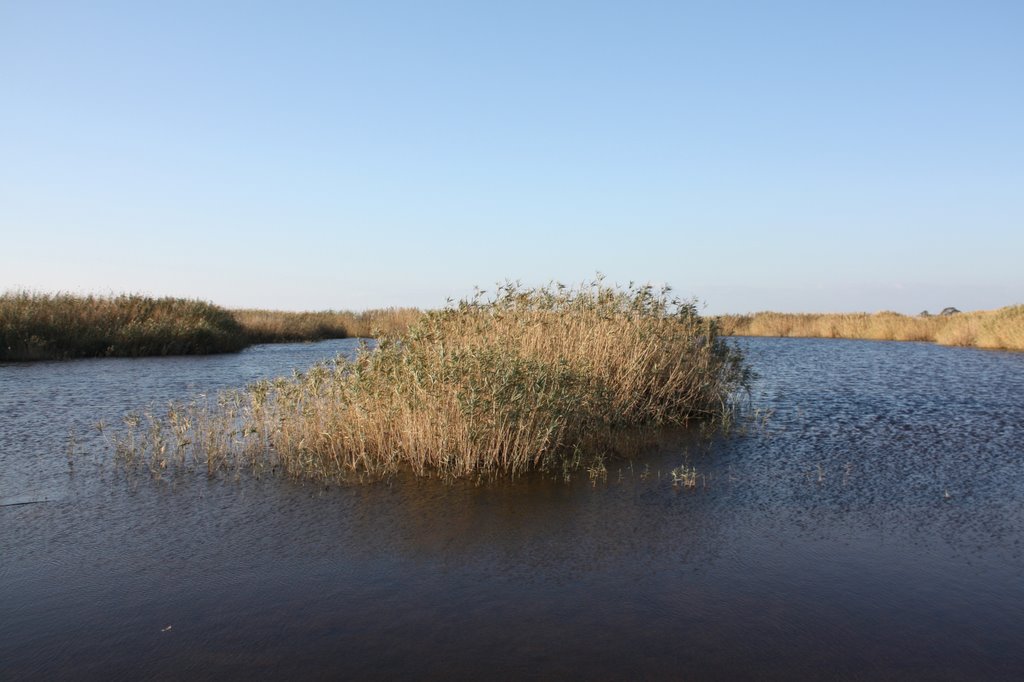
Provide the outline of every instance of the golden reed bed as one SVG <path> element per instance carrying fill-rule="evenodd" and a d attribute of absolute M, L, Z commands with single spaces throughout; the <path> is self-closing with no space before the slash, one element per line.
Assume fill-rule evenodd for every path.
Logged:
<path fill-rule="evenodd" d="M 1024 350 L 1024 305 L 1014 305 L 995 310 L 930 316 L 909 316 L 891 312 L 868 313 L 810 314 L 763 312 L 746 315 L 724 315 L 717 318 L 723 335 L 834 338 L 909 341 L 925 341 L 948 345 L 995 349 Z"/>
<path fill-rule="evenodd" d="M 264 310 L 228 310 L 204 301 L 165 297 L 155 298 L 139 295 L 87 296 L 59 293 L 10 292 L 0 295 L 0 361 L 48 360 L 89 357 L 175 355 L 236 352 L 252 344 L 294 341 L 313 341 L 331 338 L 366 337 L 400 333 L 420 317 L 421 311 L 410 308 L 393 308 L 362 311 L 289 312 Z"/>
<path fill-rule="evenodd" d="M 654 430 L 697 423 L 707 427 L 729 423 L 751 377 L 739 351 L 719 338 L 714 322 L 697 314 L 696 305 L 648 287 L 612 288 L 599 281 L 573 289 L 557 285 L 529 290 L 508 282 L 489 300 L 479 295 L 443 310 L 427 312 L 403 333 L 383 336 L 375 350 L 364 349 L 355 360 L 321 364 L 302 374 L 253 384 L 241 391 L 223 394 L 215 401 L 171 406 L 165 414 L 137 415 L 117 441 L 118 457 L 129 468 L 143 467 L 159 477 L 179 471 L 251 471 L 257 476 L 275 474 L 307 479 L 376 479 L 404 471 L 423 476 L 473 478 L 541 471 L 565 474 L 582 468 L 599 476 L 606 457 L 631 453 Z"/>
<path fill-rule="evenodd" d="M 413 308 L 385 308 L 359 312 L 345 311 L 299 312 L 252 309 L 233 310 L 232 314 L 241 326 L 251 343 L 266 343 L 317 340 L 331 338 L 369 338 L 387 334 L 401 333 L 423 314 L 420 310 Z"/>

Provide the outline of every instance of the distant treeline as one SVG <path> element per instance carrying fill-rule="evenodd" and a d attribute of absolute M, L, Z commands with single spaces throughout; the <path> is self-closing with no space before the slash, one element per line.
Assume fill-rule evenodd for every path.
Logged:
<path fill-rule="evenodd" d="M 63 359 L 90 357 L 127 357 L 235 352 L 255 343 L 315 340 L 375 335 L 379 331 L 392 332 L 403 328 L 420 316 L 419 311 L 412 309 L 390 309 L 361 312 L 338 312 L 300 313 L 252 310 L 228 310 L 206 302 L 174 298 L 154 298 L 137 295 L 87 296 L 16 292 L 0 295 L 0 361 Z"/>
<path fill-rule="evenodd" d="M 720 329 L 728 335 L 835 338 L 932 342 L 947 345 L 997 349 L 1024 350 L 1024 305 L 1015 305 L 994 310 L 952 314 L 908 316 L 893 312 L 832 314 L 798 314 L 763 312 L 746 315 L 725 315 L 718 318 Z"/>

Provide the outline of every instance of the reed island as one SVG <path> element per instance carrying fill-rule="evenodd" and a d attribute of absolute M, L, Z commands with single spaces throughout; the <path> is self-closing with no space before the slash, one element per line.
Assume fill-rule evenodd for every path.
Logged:
<path fill-rule="evenodd" d="M 338 359 L 287 378 L 259 382 L 209 403 L 172 406 L 166 413 L 134 416 L 118 443 L 118 458 L 129 467 L 144 467 L 159 477 L 176 471 L 241 472 L 319 480 L 374 479 L 402 472 L 448 478 L 471 478 L 541 471 L 602 470 L 606 458 L 629 453 L 641 433 L 663 427 L 727 423 L 752 376 L 739 351 L 719 335 L 716 321 L 698 314 L 696 303 L 647 286 L 610 287 L 599 281 L 575 288 L 558 285 L 529 289 L 507 282 L 489 299 L 482 293 L 444 309 L 426 312 L 404 332 L 382 335 L 374 348 L 364 347 L 354 360 Z"/>

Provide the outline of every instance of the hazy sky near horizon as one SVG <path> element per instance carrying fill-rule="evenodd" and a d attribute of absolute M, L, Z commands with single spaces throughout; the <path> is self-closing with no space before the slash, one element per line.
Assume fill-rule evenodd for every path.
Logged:
<path fill-rule="evenodd" d="M 435 306 L 501 280 L 580 282 L 601 270 L 610 281 L 666 283 L 707 303 L 707 312 L 897 310 L 992 308 L 1024 301 L 1024 2 L 559 2 L 61 2 L 0 0 L 0 289 L 193 296 L 232 307 L 299 309 Z"/>

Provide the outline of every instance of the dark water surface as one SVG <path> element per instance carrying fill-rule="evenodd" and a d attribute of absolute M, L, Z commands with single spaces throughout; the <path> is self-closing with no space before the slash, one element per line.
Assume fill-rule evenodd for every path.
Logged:
<path fill-rule="evenodd" d="M 613 465 L 605 482 L 530 479 L 477 487 L 421 481 L 326 489 L 278 480 L 134 480 L 112 469 L 95 421 L 117 423 L 126 411 L 282 374 L 355 347 L 352 341 L 257 347 L 233 356 L 0 365 L 0 679 L 278 678 L 811 679 L 1024 679 L 1024 355 L 918 344 L 796 339 L 739 339 L 762 378 L 753 397 L 758 408 L 774 410 L 766 428 L 701 449 L 669 444 L 637 461 Z M 701 476 L 696 490 L 674 487 L 668 473 L 687 458 Z M 68 466 L 67 434 L 73 427 L 78 441 Z"/>

